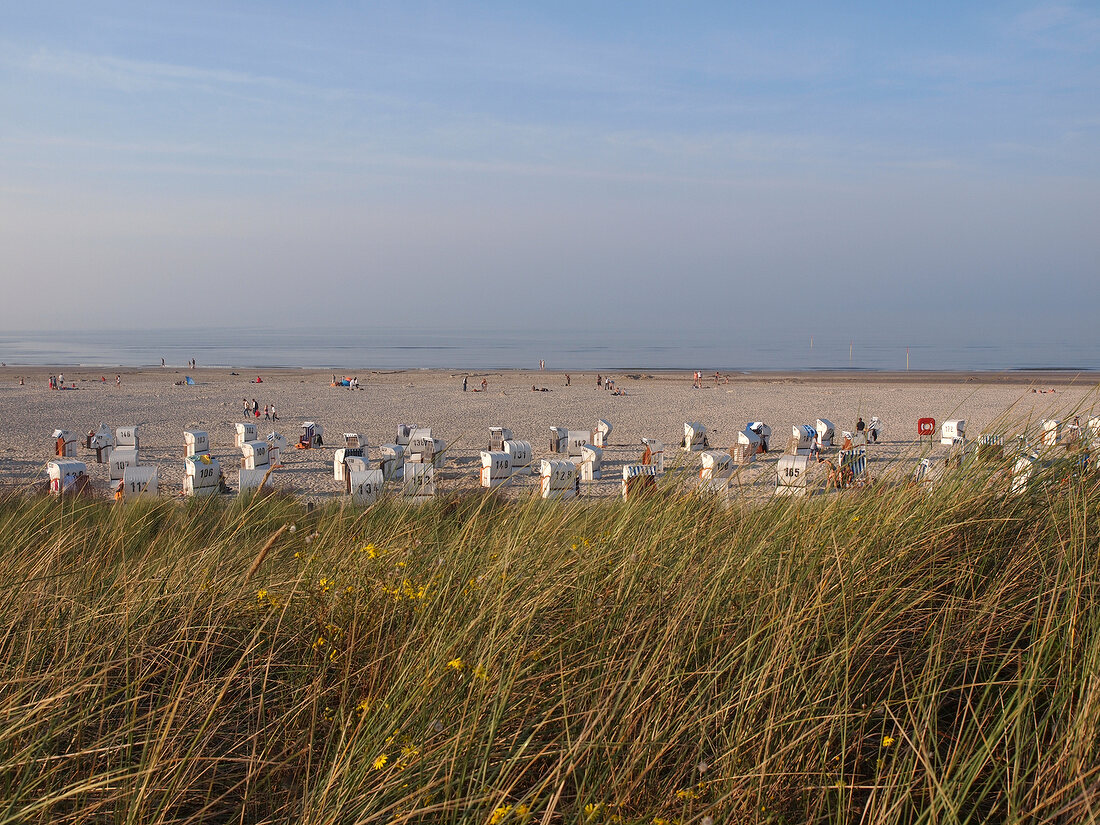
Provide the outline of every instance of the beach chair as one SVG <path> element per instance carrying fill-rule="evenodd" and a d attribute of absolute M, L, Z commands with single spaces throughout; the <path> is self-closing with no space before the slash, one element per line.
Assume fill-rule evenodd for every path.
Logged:
<path fill-rule="evenodd" d="M 503 444 L 503 451 L 508 454 L 510 458 L 512 475 L 530 475 L 532 471 L 533 450 L 530 442 L 514 440 L 506 440 Z"/>
<path fill-rule="evenodd" d="M 501 427 L 489 427 L 489 440 L 488 451 L 504 451 L 504 442 L 514 439 L 513 433 L 509 428 Z"/>
<path fill-rule="evenodd" d="M 112 450 L 109 462 L 109 478 L 113 481 L 122 481 L 127 468 L 133 466 L 138 466 L 138 450 L 134 447 L 117 447 Z"/>
<path fill-rule="evenodd" d="M 58 458 L 47 463 L 48 490 L 51 495 L 58 496 L 82 491 L 88 482 L 87 469 L 86 465 L 82 462 L 70 459 Z"/>
<path fill-rule="evenodd" d="M 209 437 L 207 431 L 193 430 L 183 430 L 184 442 L 184 457 L 186 457 L 209 454 Z"/>
<path fill-rule="evenodd" d="M 645 446 L 639 463 L 643 465 L 650 465 L 656 467 L 656 475 L 663 475 L 664 471 L 664 444 L 656 439 L 646 438 L 642 438 L 641 443 Z"/>
<path fill-rule="evenodd" d="M 630 501 L 636 498 L 654 493 L 657 489 L 656 477 L 658 472 L 655 464 L 633 464 L 623 466 L 621 494 L 624 501 Z"/>
<path fill-rule="evenodd" d="M 798 453 L 793 455 L 785 455 L 781 457 L 777 465 L 776 485 L 774 494 L 778 496 L 806 496 L 810 491 L 808 484 L 808 474 L 810 467 L 811 457 L 807 454 Z"/>
<path fill-rule="evenodd" d="M 575 498 L 579 491 L 579 479 L 576 466 L 573 462 L 566 460 L 553 460 L 543 459 L 540 463 L 540 494 L 542 498 L 562 500 Z"/>
<path fill-rule="evenodd" d="M 270 463 L 269 445 L 267 441 L 256 440 L 247 442 L 241 447 L 242 454 L 241 465 L 241 469 L 251 469 L 268 468 Z"/>
<path fill-rule="evenodd" d="M 482 464 L 480 474 L 480 481 L 482 488 L 493 489 L 505 483 L 512 475 L 511 455 L 503 451 L 481 451 L 480 456 Z"/>
<path fill-rule="evenodd" d="M 729 450 L 729 456 L 735 465 L 744 465 L 754 462 L 756 455 L 762 452 L 761 445 L 761 436 L 751 429 L 746 428 L 745 430 L 737 433 L 736 442 Z"/>
<path fill-rule="evenodd" d="M 221 468 L 219 462 L 208 454 L 186 456 L 184 463 L 185 472 L 184 479 L 184 492 L 185 496 L 201 497 L 216 494 L 220 491 Z"/>
<path fill-rule="evenodd" d="M 384 480 L 382 471 L 377 469 L 369 470 L 362 471 L 354 470 L 348 472 L 348 492 L 354 504 L 361 506 L 369 506 L 377 501 L 383 489 Z"/>
<path fill-rule="evenodd" d="M 234 446 L 240 448 L 247 442 L 258 440 L 258 431 L 256 423 L 252 422 L 239 422 L 234 425 L 235 429 L 235 435 Z"/>
<path fill-rule="evenodd" d="M 772 434 L 772 428 L 763 422 L 756 421 L 747 423 L 745 429 L 745 433 L 750 432 L 756 435 L 759 440 L 758 453 L 767 453 L 770 448 L 770 442 Z"/>
<path fill-rule="evenodd" d="M 965 435 L 966 421 L 962 419 L 944 421 L 941 427 L 941 434 L 940 445 L 960 445 L 965 443 Z"/>
<path fill-rule="evenodd" d="M 403 485 L 402 490 L 403 500 L 409 504 L 423 504 L 434 498 L 436 491 L 434 471 L 434 466 L 429 463 L 405 463 L 402 481 Z"/>
<path fill-rule="evenodd" d="M 125 469 L 120 488 L 124 500 L 142 497 L 156 497 L 158 493 L 158 472 L 156 466 L 130 466 Z"/>
<path fill-rule="evenodd" d="M 707 449 L 709 445 L 706 433 L 707 429 L 704 425 L 698 422 L 685 422 L 683 426 L 684 436 L 681 445 L 682 450 L 686 452 L 698 452 Z"/>
<path fill-rule="evenodd" d="M 604 419 L 599 419 L 595 428 L 592 433 L 592 442 L 593 446 L 600 448 L 607 446 L 610 433 L 613 428 L 610 422 Z"/>
<path fill-rule="evenodd" d="M 323 426 L 312 421 L 308 421 L 301 424 L 301 432 L 298 443 L 296 445 L 296 449 L 309 449 L 323 446 Z"/>
<path fill-rule="evenodd" d="M 334 481 L 341 482 L 346 481 L 347 471 L 347 459 L 354 457 L 364 459 L 367 451 L 362 447 L 344 447 L 334 450 L 333 467 L 333 475 Z"/>
<path fill-rule="evenodd" d="M 578 470 L 581 482 L 590 482 L 600 480 L 602 473 L 601 469 L 603 456 L 603 449 L 594 445 L 585 445 L 582 449 L 578 464 Z"/>

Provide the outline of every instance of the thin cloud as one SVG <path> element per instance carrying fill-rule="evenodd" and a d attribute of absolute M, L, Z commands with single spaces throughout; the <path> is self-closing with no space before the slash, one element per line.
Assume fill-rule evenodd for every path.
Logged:
<path fill-rule="evenodd" d="M 26 67 L 32 71 L 56 75 L 124 92 L 135 92 L 187 88 L 234 94 L 245 87 L 258 88 L 282 94 L 307 95 L 320 95 L 336 99 L 346 94 L 340 90 L 321 88 L 283 78 L 225 69 L 212 69 L 180 64 L 135 60 L 107 55 L 45 49 L 38 49 L 27 58 Z"/>
<path fill-rule="evenodd" d="M 1029 42 L 1035 46 L 1056 51 L 1072 53 L 1085 53 L 1094 50 L 1100 43 L 1100 15 L 1077 7 L 1071 4 L 1045 3 L 1036 6 L 1016 16 L 1009 25 L 1008 29 L 1010 33 Z"/>

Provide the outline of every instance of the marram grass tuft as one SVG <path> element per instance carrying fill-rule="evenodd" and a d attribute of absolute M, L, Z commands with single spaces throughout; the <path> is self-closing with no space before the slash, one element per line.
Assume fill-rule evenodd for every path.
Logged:
<path fill-rule="evenodd" d="M 0 684 L 0 822 L 593 823 L 715 822 L 862 823 L 1073 822 L 1095 819 L 1100 808 L 1100 575 L 1100 496 L 1093 476 L 1039 484 L 1015 498 L 973 478 L 944 482 L 928 492 L 906 487 L 730 510 L 672 493 L 631 503 L 503 502 L 490 495 L 446 499 L 415 509 L 384 503 L 364 511 L 335 505 L 313 511 L 287 498 L 132 505 L 11 499 L 0 502 L 2 665 Z"/>

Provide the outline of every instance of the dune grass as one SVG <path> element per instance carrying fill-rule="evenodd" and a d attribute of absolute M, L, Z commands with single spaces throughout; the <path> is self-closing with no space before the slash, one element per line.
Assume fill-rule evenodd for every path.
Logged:
<path fill-rule="evenodd" d="M 0 623 L 0 822 L 297 822 L 737 822 L 840 823 L 1072 822 L 1093 819 L 1100 807 L 1100 611 L 1097 607 L 1100 494 L 1089 475 L 1034 486 L 1017 497 L 971 472 L 925 491 L 900 487 L 731 509 L 673 493 L 647 500 L 569 504 L 464 496 L 410 509 L 388 502 L 363 510 L 333 506 L 311 510 L 291 499 L 134 503 L 11 499 L 0 501 Z"/>

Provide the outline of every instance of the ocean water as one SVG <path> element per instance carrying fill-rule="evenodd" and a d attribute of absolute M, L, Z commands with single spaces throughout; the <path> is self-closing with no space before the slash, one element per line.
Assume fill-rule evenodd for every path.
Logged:
<path fill-rule="evenodd" d="M 627 331 L 512 330 L 489 333 L 456 329 L 371 328 L 363 330 L 239 329 L 55 332 L 0 332 L 0 360 L 9 365 L 159 366 L 162 358 L 175 367 L 194 357 L 199 367 L 256 368 L 293 367 L 364 371 L 372 369 L 536 369 L 541 358 L 549 370 L 699 369 L 705 371 L 831 370 L 848 369 L 883 371 L 906 370 L 918 370 L 1022 370 L 1037 369 L 1100 370 L 1100 343 L 1065 342 L 1056 340 L 1009 341 L 996 343 L 938 339 L 920 344 L 878 339 L 861 340 L 824 336 L 800 336 L 777 340 L 738 339 L 735 331 L 634 329 Z"/>

